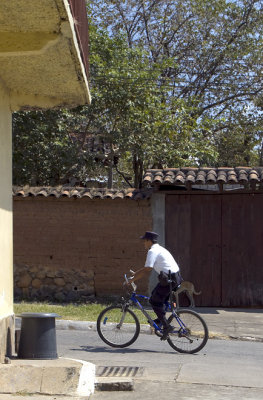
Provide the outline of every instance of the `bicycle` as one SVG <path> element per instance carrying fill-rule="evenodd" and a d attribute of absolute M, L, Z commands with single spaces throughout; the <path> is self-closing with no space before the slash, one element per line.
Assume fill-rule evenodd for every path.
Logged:
<path fill-rule="evenodd" d="M 136 306 L 144 315 L 157 336 L 162 338 L 162 327 L 155 322 L 139 301 L 139 299 L 149 299 L 149 297 L 135 293 L 137 288 L 135 284 L 131 283 L 133 290 L 128 299 L 122 298 L 120 304 L 113 305 L 105 308 L 99 315 L 97 321 L 97 331 L 101 339 L 108 345 L 112 347 L 119 348 L 128 347 L 136 341 L 140 332 L 140 323 L 135 313 L 130 308 L 130 306 Z M 181 309 L 175 310 L 171 290 L 170 295 L 170 300 L 165 303 L 166 311 L 171 313 L 168 319 L 169 324 L 173 326 L 174 330 L 169 335 L 167 339 L 168 344 L 175 350 L 181 353 L 193 354 L 201 350 L 206 344 L 209 336 L 207 324 L 201 316 L 195 311 L 187 309 Z M 129 279 L 125 273 L 125 282 L 129 284 Z"/>

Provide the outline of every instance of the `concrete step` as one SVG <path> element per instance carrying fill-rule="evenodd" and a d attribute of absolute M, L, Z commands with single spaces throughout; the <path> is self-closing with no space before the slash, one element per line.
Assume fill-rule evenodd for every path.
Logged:
<path fill-rule="evenodd" d="M 30 394 L 55 395 L 78 396 L 88 396 L 95 392 L 95 365 L 91 363 L 80 360 L 76 360 L 64 358 L 59 358 L 54 360 L 31 360 L 11 359 L 10 364 L 0 364 L 0 393 L 5 394 L 25 393 Z"/>

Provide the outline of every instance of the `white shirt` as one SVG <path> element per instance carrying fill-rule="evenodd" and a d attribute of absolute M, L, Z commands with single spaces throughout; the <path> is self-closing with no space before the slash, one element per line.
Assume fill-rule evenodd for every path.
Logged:
<path fill-rule="evenodd" d="M 146 262 L 145 263 L 145 267 L 150 267 L 154 269 L 159 275 L 161 271 L 162 271 L 168 274 L 168 273 L 170 269 L 171 273 L 175 273 L 179 271 L 179 269 L 178 265 L 169 251 L 163 247 L 158 244 L 153 244 L 149 250 L 147 254 Z"/>

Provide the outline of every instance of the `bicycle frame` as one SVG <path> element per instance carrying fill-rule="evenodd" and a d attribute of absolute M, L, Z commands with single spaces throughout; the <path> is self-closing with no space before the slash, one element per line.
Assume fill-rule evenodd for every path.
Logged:
<path fill-rule="evenodd" d="M 141 304 L 138 299 L 139 298 L 148 300 L 149 298 L 148 296 L 140 295 L 136 294 L 136 292 L 133 292 L 131 295 L 130 300 L 144 315 L 147 319 L 152 327 L 159 331 L 161 330 L 160 328 L 154 321 Z"/>
<path fill-rule="evenodd" d="M 129 303 L 131 303 L 135 305 L 144 315 L 147 319 L 151 326 L 157 331 L 161 332 L 162 328 L 154 322 L 154 321 L 141 304 L 138 299 L 145 299 L 149 300 L 148 296 L 141 295 L 136 293 L 137 292 L 132 292 L 132 293 L 128 301 L 125 302 L 125 307 L 129 307 Z M 187 328 L 176 312 L 169 302 L 167 301 L 165 304 L 165 310 L 166 312 L 170 311 L 176 319 L 181 329 Z M 175 333 L 178 333 L 180 329 L 178 330 L 174 330 Z"/>

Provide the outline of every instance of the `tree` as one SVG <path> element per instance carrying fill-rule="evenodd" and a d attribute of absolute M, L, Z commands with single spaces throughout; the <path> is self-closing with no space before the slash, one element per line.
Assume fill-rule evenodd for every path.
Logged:
<path fill-rule="evenodd" d="M 90 0 L 88 7 L 90 22 L 90 80 L 92 100 L 91 106 L 68 110 L 14 114 L 14 182 L 33 182 L 41 184 L 60 184 L 74 179 L 84 185 L 92 177 L 97 177 L 104 182 L 113 180 L 115 185 L 124 184 L 139 187 L 144 169 L 151 167 L 210 166 L 262 163 L 262 112 L 260 108 L 263 85 L 262 76 L 262 23 L 263 2 L 256 0 L 178 0 L 171 2 L 163 0 Z M 49 159 L 50 152 L 55 152 L 55 162 Z"/>
<path fill-rule="evenodd" d="M 223 165 L 241 166 L 262 165 L 263 123 L 263 114 L 258 114 L 252 107 L 252 110 L 246 107 L 242 110 L 240 110 L 233 115 L 235 116 L 230 116 L 225 127 L 221 126 L 221 130 L 217 138 L 217 146 L 219 150 L 219 155 L 217 163 L 218 166 Z M 230 120 L 231 117 L 235 119 Z"/>
<path fill-rule="evenodd" d="M 104 137 L 106 142 L 110 143 L 113 148 L 117 148 L 121 160 L 125 159 L 128 164 L 132 165 L 134 177 L 134 187 L 140 186 L 143 170 L 156 164 L 166 166 L 172 161 L 178 165 L 195 164 L 198 155 L 204 155 L 208 158 L 214 152 L 209 142 L 204 146 L 202 139 L 205 131 L 208 136 L 212 121 L 203 120 L 197 124 L 195 98 L 182 99 L 167 95 L 167 81 L 164 85 L 160 80 L 160 75 L 164 69 L 174 65 L 174 61 L 170 59 L 155 63 L 150 60 L 147 53 L 139 46 L 129 47 L 125 34 L 115 35 L 112 39 L 103 31 L 94 29 L 92 33 L 91 52 L 91 77 L 93 101 L 90 107 L 86 109 L 87 120 L 91 129 Z M 88 122 L 94 120 L 93 124 Z"/>
<path fill-rule="evenodd" d="M 112 35 L 119 31 L 125 32 L 127 36 L 127 44 L 132 48 L 139 45 L 143 47 L 152 63 L 163 65 L 157 84 L 166 89 L 166 98 L 186 100 L 187 104 L 193 102 L 194 106 L 190 116 L 194 124 L 213 125 L 213 140 L 216 152 L 220 152 L 221 148 L 216 145 L 220 142 L 219 136 L 233 128 L 233 123 L 237 127 L 241 110 L 261 95 L 263 87 L 262 72 L 262 43 L 259 39 L 262 35 L 262 19 L 263 3 L 258 0 L 205 0 L 201 2 L 197 0 L 179 0 L 172 2 L 157 0 L 148 1 L 142 0 L 131 0 L 99 1 L 90 1 L 92 17 L 96 24 L 108 29 Z M 203 136 L 204 141 L 211 140 L 211 136 L 207 137 L 206 129 Z M 246 114 L 243 114 L 242 121 L 245 126 Z M 168 62 L 163 64 L 163 60 L 172 60 L 172 64 Z M 201 157 L 200 163 L 209 161 Z M 255 114 L 258 115 L 257 105 L 255 105 Z M 220 160 L 220 155 L 218 160 L 214 159 L 214 164 Z M 252 124 L 248 118 L 247 125 Z M 149 84 L 145 79 L 145 85 Z"/>
<path fill-rule="evenodd" d="M 13 114 L 13 183 L 16 185 L 54 185 L 65 184 L 71 182 L 86 183 L 87 179 L 87 174 L 90 178 L 99 177 L 101 171 L 95 161 L 91 151 L 85 152 L 85 146 L 92 148 L 92 144 L 88 143 L 84 136 L 86 124 L 83 120 L 83 116 L 80 109 L 70 110 L 63 110 L 57 110 L 18 112 Z M 82 143 L 85 139 L 85 145 Z"/>
<path fill-rule="evenodd" d="M 263 3 L 259 0 L 202 0 L 179 0 L 172 2 L 161 0 L 129 0 L 123 1 L 91 0 L 91 12 L 97 26 L 101 25 L 114 34 L 120 31 L 126 33 L 129 47 L 142 46 L 153 63 L 158 63 L 168 59 L 173 60 L 173 65 L 164 64 L 160 77 L 164 83 L 167 77 L 171 96 L 182 98 L 194 97 L 201 101 L 199 109 L 200 114 L 211 112 L 220 113 L 234 101 L 243 102 L 254 99 L 258 92 L 262 92 L 262 43 L 258 40 L 263 34 L 262 19 Z"/>

